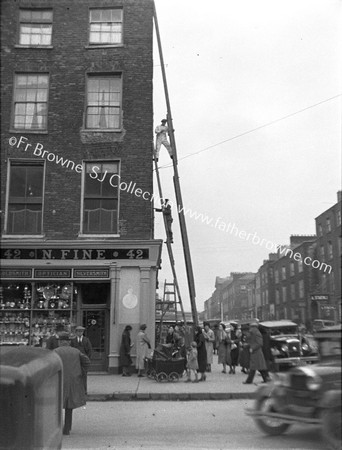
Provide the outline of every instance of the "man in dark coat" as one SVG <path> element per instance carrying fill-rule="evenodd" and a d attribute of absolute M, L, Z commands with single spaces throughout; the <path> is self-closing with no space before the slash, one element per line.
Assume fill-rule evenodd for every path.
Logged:
<path fill-rule="evenodd" d="M 250 370 L 247 378 L 244 384 L 252 384 L 255 374 L 258 369 L 262 377 L 264 382 L 270 381 L 269 380 L 266 363 L 264 357 L 262 347 L 263 349 L 263 339 L 261 334 L 258 328 L 258 323 L 253 321 L 250 325 L 250 331 L 247 340 L 249 344 L 250 352 Z"/>
<path fill-rule="evenodd" d="M 70 346 L 69 334 L 66 332 L 61 332 L 59 335 L 59 347 L 54 350 L 61 358 L 63 365 L 63 407 L 65 410 L 65 415 L 63 431 L 63 435 L 69 435 L 72 427 L 72 413 L 73 409 L 80 407 L 86 404 L 86 395 L 83 377 L 83 373 L 86 373 L 90 364 L 90 361 L 88 357 L 77 349 Z"/>
<path fill-rule="evenodd" d="M 91 343 L 89 339 L 83 335 L 85 330 L 85 328 L 81 326 L 77 326 L 75 329 L 76 337 L 71 340 L 71 347 L 73 347 L 77 349 L 87 356 L 90 360 L 91 359 L 92 353 L 93 351 Z M 86 394 L 87 392 L 87 374 L 85 373 L 84 372 L 83 377 L 85 388 Z"/>
<path fill-rule="evenodd" d="M 54 349 L 58 348 L 59 344 L 58 345 L 59 333 L 65 331 L 65 329 L 64 325 L 60 324 L 57 324 L 53 334 L 47 339 L 46 344 L 46 348 L 50 350 L 54 350 Z"/>
<path fill-rule="evenodd" d="M 206 373 L 205 375 L 207 364 L 207 355 L 204 336 L 202 332 L 202 328 L 198 325 L 195 329 L 195 341 L 197 345 L 197 349 L 198 355 L 197 354 L 198 362 L 198 372 L 201 373 L 201 377 L 198 381 L 205 381 L 206 379 Z"/>
<path fill-rule="evenodd" d="M 120 365 L 122 368 L 122 376 L 131 376 L 129 369 L 132 363 L 132 360 L 130 354 L 131 349 L 133 345 L 131 342 L 130 332 L 132 329 L 131 325 L 127 325 L 124 330 L 122 336 L 122 338 L 120 348 L 119 361 Z"/>

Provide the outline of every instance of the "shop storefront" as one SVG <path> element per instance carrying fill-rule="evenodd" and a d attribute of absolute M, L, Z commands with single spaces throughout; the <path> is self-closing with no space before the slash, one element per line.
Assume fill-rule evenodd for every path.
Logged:
<path fill-rule="evenodd" d="M 72 331 L 78 324 L 86 328 L 86 334 L 93 346 L 93 351 L 91 370 L 118 373 L 120 343 L 122 331 L 128 323 L 132 326 L 132 339 L 137 334 L 141 323 L 147 323 L 147 332 L 153 342 L 155 331 L 155 298 L 157 269 L 160 263 L 160 254 L 162 241 L 136 241 L 132 247 L 132 241 L 110 244 L 103 241 L 89 244 L 77 242 L 52 242 L 41 244 L 26 244 L 16 245 L 2 244 L 1 255 L 0 323 L 0 345 L 31 345 L 42 346 L 59 323 Z"/>

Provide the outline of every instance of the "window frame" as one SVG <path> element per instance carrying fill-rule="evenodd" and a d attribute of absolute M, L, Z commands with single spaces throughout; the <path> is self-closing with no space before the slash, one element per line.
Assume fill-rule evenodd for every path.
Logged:
<path fill-rule="evenodd" d="M 123 76 L 122 72 L 103 73 L 103 72 L 99 73 L 93 72 L 88 72 L 86 75 L 86 81 L 85 85 L 86 89 L 85 96 L 84 127 L 83 126 L 84 131 L 91 132 L 99 132 L 104 133 L 108 132 L 115 133 L 122 131 L 123 123 Z M 97 80 L 105 79 L 109 79 L 111 78 L 116 78 L 120 80 L 119 111 L 118 118 L 119 116 L 119 124 L 118 128 L 99 128 L 88 127 L 88 108 L 95 107 L 94 105 L 89 105 L 89 95 L 88 86 L 89 80 L 94 79 L 99 79 Z M 115 106 L 103 106 L 109 108 L 115 108 Z"/>
<path fill-rule="evenodd" d="M 23 6 L 19 8 L 18 21 L 18 29 L 17 40 L 18 44 L 15 46 L 26 48 L 52 48 L 53 28 L 53 8 L 37 8 L 31 7 L 33 8 Z M 36 44 L 27 43 L 29 44 L 21 43 L 22 31 L 21 32 L 22 25 L 26 25 L 25 24 L 29 26 L 31 24 L 47 25 L 51 25 L 50 42 L 49 44 L 41 44 L 43 43 Z M 51 19 L 46 19 L 45 21 L 42 17 L 39 21 L 32 19 L 30 21 L 26 21 L 22 20 L 21 15 L 22 11 L 37 12 L 35 11 L 44 12 L 51 12 Z M 32 35 L 30 32 L 29 36 L 31 37 Z"/>
<path fill-rule="evenodd" d="M 101 7 L 103 8 L 95 7 L 89 7 L 88 24 L 88 48 L 93 48 L 106 47 L 104 48 L 113 47 L 118 47 L 123 46 L 124 38 L 124 9 L 122 6 L 114 7 L 108 6 L 110 7 Z M 116 24 L 121 23 L 121 34 L 120 32 L 121 37 L 120 42 L 115 43 L 109 42 L 108 43 L 104 42 L 91 42 L 91 34 L 92 32 L 91 27 L 92 23 L 99 23 L 103 24 L 108 23 Z M 108 10 L 112 11 L 113 10 L 117 10 L 121 11 L 121 22 L 104 22 L 106 21 L 101 22 L 97 22 L 91 21 L 91 14 L 93 10 L 101 11 Z"/>
<path fill-rule="evenodd" d="M 100 160 L 87 160 L 82 163 L 83 168 L 82 173 L 81 196 L 80 221 L 80 228 L 79 237 L 120 237 L 119 227 L 120 207 L 120 187 L 117 188 L 117 203 L 116 226 L 116 232 L 102 232 L 86 232 L 84 229 L 85 193 L 85 178 L 87 175 L 87 165 L 91 165 L 95 166 L 101 164 L 117 164 L 118 170 L 118 180 L 117 184 L 119 185 L 121 178 L 121 159 L 109 160 L 102 159 Z"/>
<path fill-rule="evenodd" d="M 44 221 L 45 199 L 46 170 L 46 160 L 37 161 L 30 159 L 16 159 L 10 158 L 8 161 L 7 173 L 6 194 L 6 208 L 4 220 L 4 237 L 9 238 L 15 239 L 22 238 L 39 238 L 44 237 Z M 29 233 L 9 233 L 9 207 L 11 203 L 10 200 L 11 168 L 15 166 L 19 166 L 23 167 L 32 166 L 38 166 L 43 168 L 43 172 L 42 177 L 43 177 L 42 186 L 41 213 L 40 233 Z"/>
<path fill-rule="evenodd" d="M 38 134 L 46 134 L 48 131 L 49 100 L 50 88 L 50 72 L 14 72 L 13 89 L 12 101 L 11 122 L 11 131 L 15 133 Z M 45 102 L 27 102 L 29 101 L 22 102 L 16 101 L 17 87 L 17 81 L 18 77 L 23 75 L 28 76 L 47 76 L 47 94 Z M 16 116 L 16 103 L 22 103 L 26 105 L 29 103 L 45 103 L 46 105 L 45 125 L 44 128 L 29 128 L 17 127 L 15 126 Z M 24 116 L 26 119 L 27 115 Z M 37 97 L 37 91 L 36 94 Z"/>

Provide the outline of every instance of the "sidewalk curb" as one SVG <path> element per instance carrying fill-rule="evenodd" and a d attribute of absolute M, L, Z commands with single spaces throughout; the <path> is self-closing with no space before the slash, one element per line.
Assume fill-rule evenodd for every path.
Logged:
<path fill-rule="evenodd" d="M 255 392 L 217 393 L 151 393 L 134 393 L 136 392 L 129 393 L 115 392 L 112 394 L 89 394 L 87 397 L 87 401 L 97 402 L 114 401 L 150 401 L 148 400 L 157 401 L 188 401 L 211 400 L 228 400 L 251 399 L 255 399 Z"/>

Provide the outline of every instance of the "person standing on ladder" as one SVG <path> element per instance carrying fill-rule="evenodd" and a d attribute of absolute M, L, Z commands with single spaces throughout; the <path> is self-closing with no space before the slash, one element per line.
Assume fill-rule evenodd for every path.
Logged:
<path fill-rule="evenodd" d="M 161 209 L 155 208 L 156 211 L 161 212 L 162 212 L 166 220 L 167 228 L 167 242 L 172 243 L 173 243 L 173 237 L 172 226 L 173 220 L 171 210 L 171 206 L 169 202 L 169 199 L 165 199 L 165 201 L 163 201 L 162 207 Z"/>
<path fill-rule="evenodd" d="M 168 120 L 165 119 L 161 120 L 161 125 L 157 126 L 155 130 L 156 136 L 156 141 L 155 152 L 154 157 L 156 162 L 158 162 L 161 145 L 165 145 L 164 146 L 167 150 L 172 160 L 173 158 L 172 149 L 170 143 L 169 143 L 167 138 L 168 126 L 166 125 L 167 121 Z"/>

